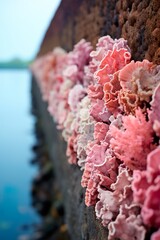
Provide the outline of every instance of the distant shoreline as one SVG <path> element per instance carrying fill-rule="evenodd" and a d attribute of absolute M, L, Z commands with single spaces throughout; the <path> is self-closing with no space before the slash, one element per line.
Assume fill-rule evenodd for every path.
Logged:
<path fill-rule="evenodd" d="M 0 70 L 12 70 L 16 69 L 14 70 L 18 69 L 16 70 L 25 69 L 29 69 L 29 67 L 32 62 L 33 61 L 25 61 L 17 59 L 16 59 L 6 62 L 0 61 Z"/>
<path fill-rule="evenodd" d="M 0 70 L 25 70 L 29 69 L 29 65 L 27 66 L 1 66 L 0 64 Z"/>

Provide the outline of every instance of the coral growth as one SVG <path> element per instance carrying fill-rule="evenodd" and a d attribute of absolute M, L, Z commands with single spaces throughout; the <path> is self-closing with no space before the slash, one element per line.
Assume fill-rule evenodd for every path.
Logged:
<path fill-rule="evenodd" d="M 132 170 L 137 169 L 143 170 L 146 166 L 146 158 L 148 154 L 154 147 L 153 143 L 152 145 L 153 139 L 153 131 L 151 127 L 151 123 L 148 121 L 146 121 L 146 117 L 142 113 L 140 109 L 137 109 L 135 115 L 136 116 L 131 115 L 125 116 L 122 117 L 123 124 L 121 129 L 111 125 L 110 127 L 110 131 L 109 132 L 111 136 L 110 145 L 113 150 L 115 155 L 128 167 Z"/>
<path fill-rule="evenodd" d="M 110 36 L 105 36 L 99 39 L 95 50 L 93 52 L 91 44 L 82 39 L 74 48 L 72 52 L 66 53 L 62 48 L 57 48 L 52 52 L 35 60 L 31 68 L 36 78 L 41 90 L 42 94 L 44 100 L 48 101 L 48 110 L 57 124 L 57 127 L 61 129 L 63 137 L 67 143 L 67 154 L 69 163 L 74 164 L 78 164 L 83 172 L 81 183 L 82 187 L 86 188 L 85 197 L 85 202 L 87 206 L 95 205 L 96 218 L 101 219 L 103 225 L 108 228 L 108 240 L 119 239 L 127 240 L 130 239 L 144 240 L 147 232 L 150 232 L 152 240 L 158 240 L 160 237 L 160 206 L 159 202 L 160 196 L 160 149 L 159 145 L 160 137 L 160 67 L 146 60 L 139 62 L 130 61 L 131 57 L 131 53 L 126 41 L 122 38 L 113 40 Z"/>

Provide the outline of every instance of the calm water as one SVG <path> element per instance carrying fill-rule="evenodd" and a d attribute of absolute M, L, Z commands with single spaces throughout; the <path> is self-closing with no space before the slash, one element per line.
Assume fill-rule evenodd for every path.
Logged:
<path fill-rule="evenodd" d="M 31 148 L 35 141 L 33 133 L 34 120 L 32 115 L 30 113 L 31 105 L 30 88 L 31 80 L 30 73 L 26 70 L 21 70 L 7 71 L 0 71 L 0 240 L 13 240 L 26 239 L 18 237 L 22 234 L 25 234 L 24 229 L 22 230 L 21 225 L 31 224 L 37 222 L 38 218 L 33 210 L 30 206 L 30 195 L 31 181 L 35 173 L 35 169 L 30 166 L 29 161 L 32 157 L 32 153 Z"/>

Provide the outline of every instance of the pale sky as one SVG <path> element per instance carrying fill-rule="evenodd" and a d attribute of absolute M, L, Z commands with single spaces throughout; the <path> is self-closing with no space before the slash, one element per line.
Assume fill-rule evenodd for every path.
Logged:
<path fill-rule="evenodd" d="M 36 54 L 43 38 L 45 32 L 61 0 L 0 0 L 0 60 L 8 60 L 17 57 L 22 58 L 28 60 L 32 59 Z"/>

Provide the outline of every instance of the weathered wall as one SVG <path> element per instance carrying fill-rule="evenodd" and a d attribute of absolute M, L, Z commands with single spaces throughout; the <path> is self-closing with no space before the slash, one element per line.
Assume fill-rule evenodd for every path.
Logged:
<path fill-rule="evenodd" d="M 57 12 L 46 33 L 38 55 L 42 55 L 51 50 L 56 46 L 61 46 L 67 50 L 71 50 L 74 44 L 78 42 L 82 37 L 89 41 L 95 46 L 97 39 L 101 36 L 109 34 L 114 38 L 124 37 L 127 40 L 132 52 L 133 59 L 138 60 L 146 58 L 160 64 L 160 0 L 114 0 L 110 1 L 104 0 L 62 0 L 61 4 Z M 66 220 L 72 240 L 100 240 L 107 239 L 107 232 L 95 218 L 93 208 L 86 208 L 84 204 L 84 191 L 80 185 L 81 173 L 78 167 L 69 165 L 65 154 L 66 146 L 61 137 L 61 133 L 56 130 L 56 127 L 47 111 L 47 106 L 42 102 L 40 93 L 35 81 L 33 81 L 33 93 L 38 104 L 38 108 L 42 121 L 46 139 L 49 148 L 50 156 L 53 160 L 54 167 L 56 171 L 56 177 L 63 195 L 66 212 Z"/>
<path fill-rule="evenodd" d="M 101 226 L 98 220 L 95 219 L 95 215 L 94 211 L 92 207 L 87 208 L 84 203 L 84 188 L 83 190 L 80 184 L 80 181 L 82 173 L 77 166 L 68 164 L 65 153 L 66 149 L 66 145 L 62 139 L 61 132 L 57 131 L 56 127 L 52 119 L 49 115 L 47 109 L 47 105 L 42 101 L 40 92 L 35 80 L 32 80 L 32 93 L 34 96 L 34 100 L 36 103 L 38 113 L 41 120 L 41 124 L 44 130 L 46 143 L 48 147 L 50 157 L 53 161 L 54 168 L 57 181 L 64 200 L 64 204 L 66 215 L 66 222 L 68 226 L 69 233 L 72 240 L 97 240 L 106 239 L 107 234 L 107 230 Z"/>
<path fill-rule="evenodd" d="M 59 8 L 47 31 L 41 46 L 39 54 L 43 54 L 59 45 L 67 50 L 71 50 L 74 44 L 78 42 L 82 37 L 89 41 L 94 45 L 96 44 L 98 37 L 109 34 L 111 37 L 116 38 L 123 37 L 128 40 L 128 43 L 132 51 L 132 55 L 135 60 L 141 60 L 145 58 L 160 64 L 160 0 L 111 0 L 113 1 L 105 0 L 62 0 Z"/>

